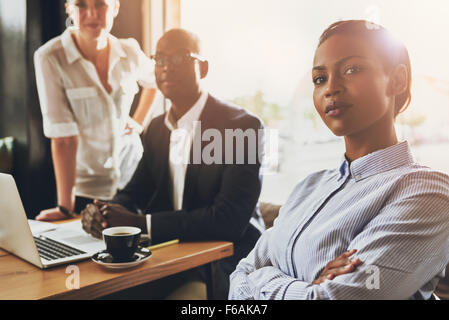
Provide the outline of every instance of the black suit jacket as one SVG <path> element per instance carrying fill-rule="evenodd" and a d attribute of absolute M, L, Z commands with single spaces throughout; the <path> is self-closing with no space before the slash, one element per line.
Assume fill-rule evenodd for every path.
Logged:
<path fill-rule="evenodd" d="M 264 226 L 257 204 L 261 189 L 262 182 L 260 169 L 261 165 L 257 155 L 259 144 L 258 130 L 264 128 L 261 120 L 240 108 L 217 99 L 210 95 L 200 117 L 201 125 L 201 136 L 206 129 L 214 129 L 221 133 L 222 141 L 218 141 L 222 146 L 222 164 L 195 163 L 191 149 L 191 158 L 186 171 L 182 210 L 177 211 L 173 210 L 171 179 L 169 169 L 169 157 L 170 131 L 164 123 L 165 114 L 154 119 L 143 137 L 144 154 L 131 180 L 125 188 L 117 193 L 112 202 L 121 204 L 132 211 L 141 210 L 144 214 L 152 214 L 151 231 L 152 243 L 156 243 L 176 239 L 183 241 L 222 240 L 234 242 L 234 256 L 223 263 L 222 268 L 227 276 L 231 273 L 240 259 L 246 256 L 254 246 Z M 251 147 L 245 142 L 245 155 L 243 164 L 236 164 L 236 152 L 237 144 L 234 140 L 232 152 L 234 160 L 233 164 L 226 164 L 226 153 L 232 151 L 226 144 L 226 129 L 246 131 L 251 128 L 256 135 L 256 145 Z M 201 150 L 212 142 L 212 141 L 202 141 Z M 259 231 L 255 226 L 259 225 Z"/>

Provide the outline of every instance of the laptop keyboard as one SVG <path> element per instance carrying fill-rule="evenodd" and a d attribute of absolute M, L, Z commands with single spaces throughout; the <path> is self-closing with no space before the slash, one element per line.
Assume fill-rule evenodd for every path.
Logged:
<path fill-rule="evenodd" d="M 41 236 L 37 237 L 35 236 L 34 238 L 40 257 L 50 261 L 62 258 L 65 258 L 87 253 L 56 241 Z"/>

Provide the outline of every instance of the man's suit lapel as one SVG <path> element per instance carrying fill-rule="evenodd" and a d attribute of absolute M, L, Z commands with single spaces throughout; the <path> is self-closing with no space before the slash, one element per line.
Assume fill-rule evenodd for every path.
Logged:
<path fill-rule="evenodd" d="M 197 192 L 199 171 L 203 165 L 201 155 L 202 157 L 202 151 L 204 147 L 208 142 L 204 142 L 201 138 L 204 131 L 213 126 L 212 121 L 213 117 L 214 105 L 214 100 L 210 94 L 209 95 L 202 113 L 199 120 L 201 124 L 201 133 L 200 137 L 194 137 L 194 139 L 199 139 L 201 147 L 199 151 L 198 148 L 194 148 L 194 140 L 192 143 L 190 154 L 190 160 L 186 170 L 185 184 L 184 188 L 183 201 L 183 208 L 189 208 L 190 201 L 195 198 L 195 193 Z M 193 154 L 194 150 L 199 153 L 199 157 L 200 163 L 195 164 Z"/>
<path fill-rule="evenodd" d="M 169 156 L 170 136 L 171 132 L 166 126 L 164 122 L 162 123 L 161 132 L 158 141 L 156 144 L 155 152 L 159 153 L 161 155 L 153 158 L 159 159 L 160 162 L 156 164 L 156 167 L 159 172 L 157 181 L 159 186 L 157 189 L 160 194 L 158 198 L 162 197 L 163 199 L 160 204 L 166 208 L 166 203 L 170 203 L 173 208 L 172 196 L 172 192 L 171 179 L 168 164 L 169 166 Z"/>

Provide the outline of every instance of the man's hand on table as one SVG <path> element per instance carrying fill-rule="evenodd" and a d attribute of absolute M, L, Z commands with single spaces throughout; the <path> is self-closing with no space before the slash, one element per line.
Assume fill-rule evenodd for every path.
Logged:
<path fill-rule="evenodd" d="M 93 204 L 87 205 L 85 209 L 81 212 L 83 229 L 88 233 L 97 238 L 101 239 L 103 230 L 110 227 L 125 226 L 132 226 L 141 228 L 143 234 L 146 232 L 146 220 L 145 216 L 141 216 L 129 211 L 128 209 L 118 204 L 113 204 L 95 200 Z"/>

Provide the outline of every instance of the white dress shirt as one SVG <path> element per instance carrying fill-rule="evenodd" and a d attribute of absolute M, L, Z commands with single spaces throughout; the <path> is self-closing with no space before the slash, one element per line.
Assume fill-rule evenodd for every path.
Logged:
<path fill-rule="evenodd" d="M 349 165 L 345 159 L 334 170 L 324 170 L 312 174 L 296 186 L 285 205 L 281 209 L 273 227 L 264 232 L 254 248 L 246 258 L 242 259 L 230 277 L 229 299 L 336 299 L 429 299 L 449 261 L 449 176 L 414 163 L 408 144 L 403 142 L 388 148 L 374 152 L 354 161 Z M 362 264 L 353 272 L 335 277 L 318 285 L 311 283 L 319 276 L 326 265 L 344 252 L 352 249 L 358 250 L 351 258 L 360 258 Z"/>
<path fill-rule="evenodd" d="M 38 91 L 43 118 L 44 135 L 51 138 L 78 136 L 78 146 L 76 162 L 76 195 L 107 200 L 113 197 L 118 188 L 123 188 L 131 177 L 142 155 L 143 149 L 138 134 L 124 135 L 124 128 L 130 120 L 129 112 L 138 89 L 137 82 L 143 87 L 154 88 L 154 64 L 141 50 L 135 39 L 118 39 L 111 35 L 109 37 L 110 49 L 108 80 L 113 92 L 108 93 L 102 84 L 93 63 L 83 58 L 71 36 L 71 27 L 61 35 L 51 40 L 37 50 L 34 57 Z"/>
<path fill-rule="evenodd" d="M 196 126 L 199 120 L 208 98 L 208 94 L 206 91 L 202 91 L 200 97 L 187 113 L 182 116 L 179 120 L 175 118 L 171 108 L 169 110 L 165 116 L 165 124 L 171 132 L 170 136 L 169 157 L 169 169 L 172 182 L 173 207 L 175 211 L 182 210 L 186 171 L 190 156 L 190 152 Z M 151 214 L 147 214 L 147 228 L 149 237 L 151 237 Z"/>

